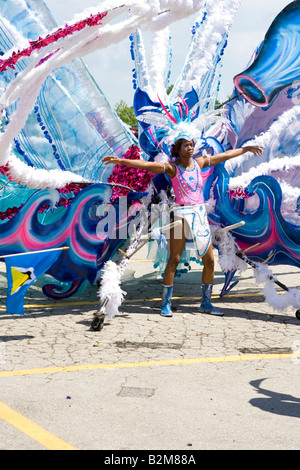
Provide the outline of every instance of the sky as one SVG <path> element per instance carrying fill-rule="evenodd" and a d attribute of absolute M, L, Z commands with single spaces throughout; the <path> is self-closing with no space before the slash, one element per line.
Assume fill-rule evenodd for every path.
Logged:
<path fill-rule="evenodd" d="M 221 82 L 221 94 L 218 101 L 226 100 L 232 93 L 233 87 L 233 77 L 245 69 L 254 51 L 263 39 L 269 27 L 274 19 L 291 0 L 243 0 L 229 33 L 228 44 L 224 53 Z M 122 99 L 131 107 L 134 93 L 132 86 L 132 71 L 134 64 L 130 55 L 130 39 L 97 51 L 82 58 L 85 64 L 113 108 Z M 172 41 L 173 58 L 172 63 L 172 72 L 169 83 L 174 83 L 181 72 L 189 46 L 191 38 L 190 30 L 196 17 L 190 16 L 189 18 L 177 22 L 170 26 Z M 44 0 L 59 27 L 73 19 L 74 15 L 99 4 L 101 0 Z M 146 48 L 149 41 L 146 35 L 145 40 Z"/>

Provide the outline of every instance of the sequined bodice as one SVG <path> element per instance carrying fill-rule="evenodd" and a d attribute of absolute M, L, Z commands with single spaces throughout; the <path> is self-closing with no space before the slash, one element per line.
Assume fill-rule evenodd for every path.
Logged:
<path fill-rule="evenodd" d="M 189 205 L 204 204 L 203 191 L 203 182 L 200 168 L 198 164 L 194 161 L 194 168 L 190 170 L 185 169 L 179 165 L 176 165 L 176 176 L 172 180 L 172 184 L 176 200 L 176 204 L 183 205 Z"/>

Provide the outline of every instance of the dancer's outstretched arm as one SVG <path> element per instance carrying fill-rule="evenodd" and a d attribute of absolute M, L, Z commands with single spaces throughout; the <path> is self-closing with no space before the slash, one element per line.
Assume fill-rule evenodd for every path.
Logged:
<path fill-rule="evenodd" d="M 135 160 L 120 158 L 116 156 L 107 156 L 102 158 L 102 162 L 107 165 L 107 164 L 122 165 L 133 168 L 145 169 L 153 173 L 165 173 L 172 177 L 174 172 L 174 165 L 169 162 L 164 163 L 156 162 L 150 162 L 141 159 Z"/>

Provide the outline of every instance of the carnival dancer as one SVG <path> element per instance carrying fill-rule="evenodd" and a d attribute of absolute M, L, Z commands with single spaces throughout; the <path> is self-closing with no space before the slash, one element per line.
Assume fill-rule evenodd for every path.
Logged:
<path fill-rule="evenodd" d="M 214 256 L 210 230 L 204 203 L 201 170 L 207 167 L 212 166 L 250 152 L 259 157 L 262 153 L 262 147 L 252 146 L 229 150 L 215 155 L 194 157 L 195 144 L 192 135 L 182 131 L 174 140 L 171 150 L 171 156 L 176 158 L 175 162 L 168 161 L 164 163 L 158 162 L 150 162 L 143 160 L 132 160 L 120 158 L 116 156 L 106 156 L 101 160 L 106 164 L 122 165 L 134 168 L 145 169 L 154 173 L 164 173 L 171 179 L 175 197 L 175 204 L 172 208 L 175 220 L 182 220 L 179 237 L 174 228 L 170 230 L 169 259 L 164 273 L 163 284 L 161 315 L 172 318 L 171 300 L 175 273 L 185 246 L 187 239 L 192 238 L 199 258 L 202 258 L 203 265 L 202 282 L 202 301 L 199 309 L 201 313 L 205 313 L 222 316 L 224 312 L 220 311 L 211 304 L 211 298 L 214 279 Z"/>

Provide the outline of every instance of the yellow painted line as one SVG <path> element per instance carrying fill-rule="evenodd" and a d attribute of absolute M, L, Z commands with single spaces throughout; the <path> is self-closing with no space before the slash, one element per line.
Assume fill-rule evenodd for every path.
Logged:
<path fill-rule="evenodd" d="M 300 358 L 300 353 L 289 353 L 285 354 L 254 354 L 218 357 L 209 357 L 185 359 L 165 360 L 149 361 L 145 362 L 127 363 L 96 364 L 53 367 L 38 369 L 33 369 L 9 371 L 0 371 L 0 377 L 26 376 L 27 375 L 46 374 L 68 372 L 73 372 L 91 370 L 120 369 L 145 367 L 171 365 L 179 365 L 198 364 L 217 363 L 251 361 L 296 358 Z"/>
<path fill-rule="evenodd" d="M 39 308 L 52 308 L 56 307 L 73 306 L 97 305 L 99 305 L 99 301 L 84 301 L 80 302 L 59 302 L 52 304 L 42 304 L 44 303 L 36 304 L 28 304 L 24 305 L 24 309 Z M 0 310 L 6 310 L 6 306 L 0 306 Z"/>
<path fill-rule="evenodd" d="M 70 302 L 60 302 L 49 304 L 42 304 L 44 303 L 36 304 L 28 304 L 24 305 L 24 309 L 39 308 L 49 308 L 71 306 L 78 306 L 99 305 L 99 300 L 97 301 L 92 301 Z M 128 304 L 132 303 L 141 302 L 152 302 L 161 301 L 161 296 L 156 298 L 152 298 L 126 299 L 122 302 Z M 252 297 L 263 296 L 263 293 L 239 293 L 235 294 L 229 294 L 223 297 L 226 302 L 226 298 L 247 297 Z M 200 300 L 203 298 L 200 296 L 181 296 L 183 297 L 177 296 L 179 297 L 172 297 L 173 300 Z M 6 306 L 1 304 L 0 310 L 6 310 Z M 213 295 L 212 298 L 215 299 L 220 299 L 219 295 Z"/>
<path fill-rule="evenodd" d="M 30 420 L 6 405 L 0 402 L 0 418 L 31 438 L 38 442 L 48 449 L 51 450 L 78 450 L 62 440 L 44 429 Z"/>

